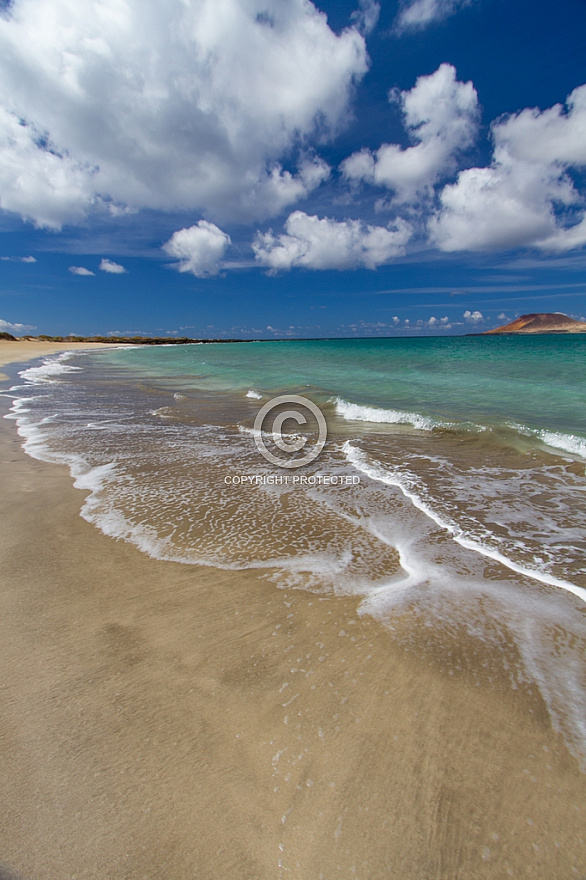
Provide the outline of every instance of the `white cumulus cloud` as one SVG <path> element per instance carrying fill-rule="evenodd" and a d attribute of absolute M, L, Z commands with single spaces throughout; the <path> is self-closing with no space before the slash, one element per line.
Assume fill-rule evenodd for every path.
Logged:
<path fill-rule="evenodd" d="M 586 215 L 581 207 L 581 198 L 568 172 L 586 166 L 586 84 L 572 91 L 565 107 L 557 105 L 544 111 L 528 109 L 496 121 L 492 127 L 494 153 L 491 165 L 484 168 L 471 168 L 460 172 L 456 183 L 446 186 L 441 195 L 441 209 L 430 223 L 431 240 L 444 251 L 481 250 L 534 246 L 544 250 L 565 251 L 586 244 Z"/>
<path fill-rule="evenodd" d="M 484 316 L 480 311 L 476 310 L 474 311 L 466 310 L 463 314 L 465 321 L 469 323 L 478 323 L 484 321 Z"/>
<path fill-rule="evenodd" d="M 506 147 L 512 159 L 542 163 L 562 163 L 568 165 L 580 165 L 586 163 L 586 84 L 574 89 L 567 99 L 566 106 L 558 104 L 543 111 L 533 108 L 524 110 L 517 114 L 505 118 L 494 125 L 494 136 L 496 145 Z"/>
<path fill-rule="evenodd" d="M 337 35 L 329 28 L 326 16 L 307 0 L 138 0 L 14 0 L 0 19 L 0 206 L 43 227 L 55 229 L 79 221 L 92 210 L 196 210 L 212 217 L 240 220 L 269 216 L 304 196 L 322 181 L 328 170 L 322 160 L 301 154 L 311 137 L 329 138 L 345 123 L 354 86 L 369 66 L 363 33 L 375 25 L 376 3 L 363 1 L 354 23 Z M 297 167 L 283 168 L 283 159 L 297 156 Z"/>
<path fill-rule="evenodd" d="M 178 266 L 179 272 L 189 272 L 198 277 L 208 277 L 218 274 L 225 251 L 231 241 L 228 235 L 212 223 L 201 220 L 194 226 L 176 231 L 168 242 L 164 243 L 163 248 L 168 255 L 180 261 Z"/>
<path fill-rule="evenodd" d="M 0 206 L 5 210 L 16 213 L 40 227 L 57 230 L 65 223 L 74 223 L 82 220 L 86 213 L 98 200 L 92 186 L 95 176 L 95 168 L 76 162 L 64 151 L 60 152 L 34 123 L 28 122 L 16 111 L 8 109 L 0 103 Z M 4 22 L 0 16 L 0 32 Z"/>
<path fill-rule="evenodd" d="M 252 245 L 257 261 L 275 271 L 301 267 L 320 270 L 335 269 L 340 270 L 361 267 L 372 269 L 404 254 L 406 245 L 412 233 L 410 225 L 401 219 L 386 227 L 368 225 L 358 220 L 337 221 L 332 219 L 312 216 L 297 210 L 289 216 L 285 225 L 285 233 L 275 236 L 272 232 L 258 233 Z"/>
<path fill-rule="evenodd" d="M 396 27 L 400 31 L 423 28 L 434 22 L 442 20 L 455 13 L 462 7 L 470 5 L 473 0 L 412 0 L 404 5 L 397 16 Z"/>
<path fill-rule="evenodd" d="M 102 271 L 113 274 L 124 274 L 128 272 L 122 265 L 110 260 L 107 258 L 103 258 L 100 263 L 99 268 Z"/>
<path fill-rule="evenodd" d="M 464 83 L 457 80 L 455 67 L 443 63 L 433 74 L 419 77 L 413 89 L 399 93 L 391 92 L 390 99 L 400 103 L 403 112 L 406 130 L 415 144 L 405 149 L 396 144 L 383 144 L 377 151 L 363 150 L 348 157 L 341 165 L 343 175 L 350 180 L 367 182 L 393 190 L 395 203 L 411 202 L 430 192 L 433 186 L 447 173 L 456 171 L 459 155 L 473 144 L 477 132 L 478 116 L 478 103 L 477 94 L 471 82 Z"/>
<path fill-rule="evenodd" d="M 73 265 L 69 267 L 69 272 L 77 276 L 93 276 L 96 274 L 85 267 L 79 266 L 73 266 Z"/>

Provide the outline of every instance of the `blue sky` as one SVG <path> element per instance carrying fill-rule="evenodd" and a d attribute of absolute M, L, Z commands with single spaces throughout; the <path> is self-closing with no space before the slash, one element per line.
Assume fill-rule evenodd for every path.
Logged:
<path fill-rule="evenodd" d="M 582 319 L 586 312 L 586 2 L 579 0 L 409 0 L 404 2 L 276 0 L 45 0 L 0 2 L 0 328 L 13 332 L 184 335 L 199 337 L 312 337 L 467 333 L 491 328 L 528 311 L 561 311 Z"/>

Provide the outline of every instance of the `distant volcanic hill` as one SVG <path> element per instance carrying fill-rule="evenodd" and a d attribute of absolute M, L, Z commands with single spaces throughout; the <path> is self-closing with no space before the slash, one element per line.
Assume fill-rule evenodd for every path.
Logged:
<path fill-rule="evenodd" d="M 586 322 L 578 321 L 561 313 L 532 313 L 523 315 L 506 325 L 487 331 L 482 335 L 501 334 L 529 334 L 552 333 L 586 333 Z"/>

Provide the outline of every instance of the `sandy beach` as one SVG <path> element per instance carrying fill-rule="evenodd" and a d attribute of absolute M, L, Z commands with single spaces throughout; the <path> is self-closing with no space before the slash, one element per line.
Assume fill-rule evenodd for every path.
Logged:
<path fill-rule="evenodd" d="M 18 339 L 14 341 L 0 339 L 0 367 L 13 363 L 25 362 L 29 360 L 64 351 L 83 350 L 88 350 L 111 347 L 106 343 L 60 343 Z M 5 374 L 0 374 L 0 379 L 6 379 Z"/>
<path fill-rule="evenodd" d="M 563 880 L 586 877 L 586 776 L 554 730 L 540 695 L 530 684 L 513 692 L 509 679 L 494 672 L 487 650 L 464 635 L 421 632 L 407 614 L 394 620 L 394 631 L 357 612 L 358 600 L 280 589 L 255 573 L 229 572 L 150 559 L 130 545 L 108 538 L 78 516 L 84 493 L 75 489 L 66 469 L 34 460 L 23 454 L 13 421 L 0 420 L 0 568 L 2 572 L 0 595 L 0 877 L 24 880 L 135 880 L 146 878 L 253 880 L 339 878 L 418 880 L 521 880 Z M 0 364 L 29 359 L 74 345 L 0 342 Z M 444 660 L 448 650 L 467 658 L 458 674 L 449 674 Z M 9 398 L 0 398 L 1 416 L 8 411 Z"/>

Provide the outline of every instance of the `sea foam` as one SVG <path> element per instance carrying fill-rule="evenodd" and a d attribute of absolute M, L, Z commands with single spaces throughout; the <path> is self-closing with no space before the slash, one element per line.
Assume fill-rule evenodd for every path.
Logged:
<path fill-rule="evenodd" d="M 433 521 L 442 529 L 448 532 L 457 543 L 466 548 L 498 562 L 517 574 L 536 580 L 545 585 L 556 587 L 573 594 L 586 603 L 586 589 L 542 571 L 519 565 L 504 554 L 467 534 L 454 520 L 439 512 L 415 489 L 414 480 L 405 473 L 400 473 L 398 469 L 389 470 L 378 463 L 373 462 L 367 454 L 353 446 L 350 441 L 345 441 L 343 448 L 347 460 L 359 471 L 374 480 L 389 485 L 397 486 L 413 505 Z"/>
<path fill-rule="evenodd" d="M 40 366 L 33 366 L 19 372 L 19 376 L 24 379 L 30 385 L 50 383 L 54 381 L 60 376 L 67 373 L 77 372 L 80 368 L 73 365 L 67 362 L 72 356 L 73 352 L 63 352 L 58 355 L 52 356 L 44 360 Z"/>
<path fill-rule="evenodd" d="M 414 412 L 363 405 L 350 402 L 340 398 L 334 398 L 335 413 L 346 421 L 356 421 L 374 424 L 409 425 L 418 430 L 429 431 L 436 429 L 444 429 L 476 434 L 499 429 L 471 422 L 453 422 L 440 420 Z M 530 439 L 545 447 L 545 451 L 550 452 L 555 449 L 555 455 L 560 452 L 586 460 L 586 439 L 578 435 L 552 431 L 543 429 L 539 430 L 510 421 L 504 423 L 505 427 L 522 437 Z"/>
<path fill-rule="evenodd" d="M 410 425 L 420 430 L 429 431 L 437 427 L 444 427 L 445 423 L 424 416 L 419 413 L 361 405 L 349 402 L 341 398 L 336 398 L 334 402 L 336 414 L 348 421 L 359 421 L 382 424 L 401 424 Z"/>
<path fill-rule="evenodd" d="M 542 430 L 535 433 L 545 445 L 569 454 L 586 460 L 586 439 L 574 434 L 566 434 L 550 431 Z"/>

